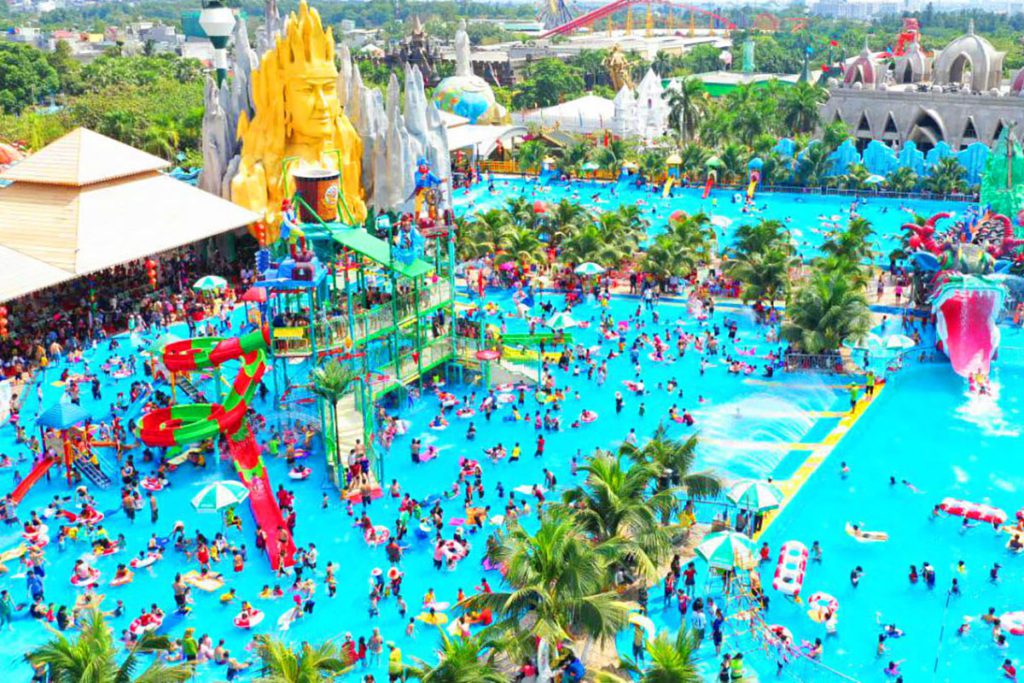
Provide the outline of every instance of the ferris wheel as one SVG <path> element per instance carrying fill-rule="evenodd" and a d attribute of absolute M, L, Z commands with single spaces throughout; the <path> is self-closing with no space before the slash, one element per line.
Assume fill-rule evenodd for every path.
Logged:
<path fill-rule="evenodd" d="M 552 29 L 565 24 L 572 20 L 577 14 L 575 2 L 571 0 L 538 0 L 537 11 L 538 20 L 542 22 L 545 29 Z"/>

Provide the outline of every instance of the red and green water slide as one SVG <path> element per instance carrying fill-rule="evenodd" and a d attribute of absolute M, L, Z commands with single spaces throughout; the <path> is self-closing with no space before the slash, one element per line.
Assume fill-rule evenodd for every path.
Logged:
<path fill-rule="evenodd" d="M 265 469 L 258 444 L 245 418 L 250 403 L 266 370 L 266 350 L 269 345 L 269 331 L 264 327 L 237 338 L 199 338 L 171 343 L 163 348 L 163 364 L 172 372 L 194 372 L 218 366 L 236 359 L 241 361 L 240 369 L 223 404 L 196 404 L 174 405 L 149 412 L 140 419 L 137 429 L 140 438 L 146 445 L 158 447 L 185 446 L 224 434 L 237 471 L 250 492 L 249 500 L 256 523 L 267 535 L 267 550 L 273 568 L 277 570 L 280 556 L 278 532 L 285 524 Z M 286 549 L 287 565 L 292 564 L 295 547 L 290 535 Z"/>

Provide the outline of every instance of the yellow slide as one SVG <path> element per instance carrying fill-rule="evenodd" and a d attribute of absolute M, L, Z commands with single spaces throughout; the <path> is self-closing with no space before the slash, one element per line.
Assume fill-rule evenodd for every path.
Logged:
<path fill-rule="evenodd" d="M 666 181 L 664 185 L 663 192 L 663 197 L 669 197 L 671 189 L 675 179 L 670 176 Z"/>
<path fill-rule="evenodd" d="M 758 182 L 757 180 L 753 180 L 748 184 L 747 195 L 747 199 L 750 200 L 754 199 L 756 189 Z"/>

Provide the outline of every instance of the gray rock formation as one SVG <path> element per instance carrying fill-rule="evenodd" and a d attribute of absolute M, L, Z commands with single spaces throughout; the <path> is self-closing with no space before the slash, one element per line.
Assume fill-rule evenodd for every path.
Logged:
<path fill-rule="evenodd" d="M 411 211 L 418 159 L 426 158 L 436 176 L 447 181 L 451 175 L 446 128 L 434 103 L 427 99 L 422 75 L 417 68 L 406 67 L 404 76 L 405 90 L 403 99 L 398 78 L 392 75 L 386 94 L 364 84 L 357 64 L 353 63 L 348 46 L 342 45 L 338 48 L 339 68 L 337 94 L 346 114 L 363 141 L 362 180 L 368 204 L 379 211 Z M 231 66 L 233 77 L 228 85 L 218 88 L 212 79 L 208 79 L 205 88 L 202 144 L 204 167 L 199 179 L 199 187 L 211 193 L 230 200 L 230 185 L 240 162 L 240 144 L 236 134 L 240 114 L 244 111 L 251 117 L 255 114 L 251 97 L 251 75 L 259 64 L 259 56 L 272 47 L 283 27 L 275 0 L 266 2 L 267 24 L 257 32 L 257 50 L 251 49 L 244 22 L 236 23 Z M 450 205 L 450 188 L 446 182 L 443 193 L 445 207 Z"/>
<path fill-rule="evenodd" d="M 251 49 L 244 21 L 238 20 L 233 35 L 234 46 L 231 68 L 234 77 L 222 87 L 218 87 L 212 77 L 207 78 L 204 93 L 204 112 L 202 134 L 203 169 L 199 178 L 199 188 L 230 200 L 230 183 L 237 170 L 240 153 L 240 142 L 237 138 L 237 127 L 241 112 L 245 111 L 251 117 L 254 112 L 250 90 L 251 75 L 258 65 L 258 55 Z"/>

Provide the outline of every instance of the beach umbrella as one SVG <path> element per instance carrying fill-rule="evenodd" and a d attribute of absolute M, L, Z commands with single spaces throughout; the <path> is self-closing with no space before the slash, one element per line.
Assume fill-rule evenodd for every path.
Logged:
<path fill-rule="evenodd" d="M 875 174 L 871 174 L 863 181 L 868 184 L 877 184 L 885 182 L 886 178 L 883 176 Z"/>
<path fill-rule="evenodd" d="M 869 333 L 852 343 L 852 348 L 866 350 L 881 348 L 884 344 L 883 339 L 874 333 Z"/>
<path fill-rule="evenodd" d="M 42 413 L 36 421 L 37 426 L 56 429 L 66 429 L 72 426 L 86 421 L 90 419 L 90 414 L 78 404 L 70 403 L 59 403 L 51 407 Z"/>
<path fill-rule="evenodd" d="M 583 164 L 581 168 L 586 171 L 594 171 L 599 169 L 599 165 L 595 162 L 590 161 Z"/>
<path fill-rule="evenodd" d="M 724 166 L 724 164 L 722 160 L 716 156 L 711 156 L 705 161 L 704 166 L 708 168 L 720 168 Z"/>
<path fill-rule="evenodd" d="M 245 485 L 237 481 L 226 480 L 212 483 L 203 488 L 191 501 L 194 508 L 199 512 L 216 512 L 228 507 L 233 506 L 245 501 L 249 495 L 249 490 Z"/>
<path fill-rule="evenodd" d="M 917 345 L 915 341 L 910 337 L 900 334 L 893 334 L 886 338 L 884 344 L 885 348 L 890 349 L 906 349 L 911 348 Z"/>
<path fill-rule="evenodd" d="M 628 622 L 633 625 L 640 627 L 645 633 L 647 638 L 654 638 L 656 634 L 656 629 L 653 621 L 647 616 L 633 611 L 628 618 Z"/>
<path fill-rule="evenodd" d="M 556 313 L 546 322 L 546 326 L 554 330 L 562 330 L 577 326 L 578 322 L 573 319 L 570 313 L 564 311 Z"/>
<path fill-rule="evenodd" d="M 581 264 L 575 268 L 574 272 L 579 275 L 595 275 L 604 273 L 606 269 L 598 264 L 591 262 L 586 262 Z"/>
<path fill-rule="evenodd" d="M 211 275 L 207 275 L 200 278 L 193 284 L 192 288 L 195 290 L 204 292 L 221 290 L 227 287 L 227 281 L 222 277 Z"/>
<path fill-rule="evenodd" d="M 724 531 L 707 535 L 695 549 L 696 554 L 707 562 L 711 567 L 720 569 L 749 568 L 756 566 L 756 546 L 752 539 L 742 534 L 731 531 Z"/>
<path fill-rule="evenodd" d="M 241 301 L 245 302 L 260 303 L 265 303 L 267 300 L 267 292 L 264 287 L 252 286 L 241 296 Z"/>
<path fill-rule="evenodd" d="M 733 223 L 732 219 L 725 216 L 712 216 L 710 220 L 711 224 L 717 227 L 727 228 Z"/>
<path fill-rule="evenodd" d="M 726 493 L 727 499 L 741 507 L 753 510 L 761 511 L 777 509 L 785 498 L 779 488 L 771 484 L 763 481 L 753 480 L 743 480 L 737 482 L 730 487 Z"/>

